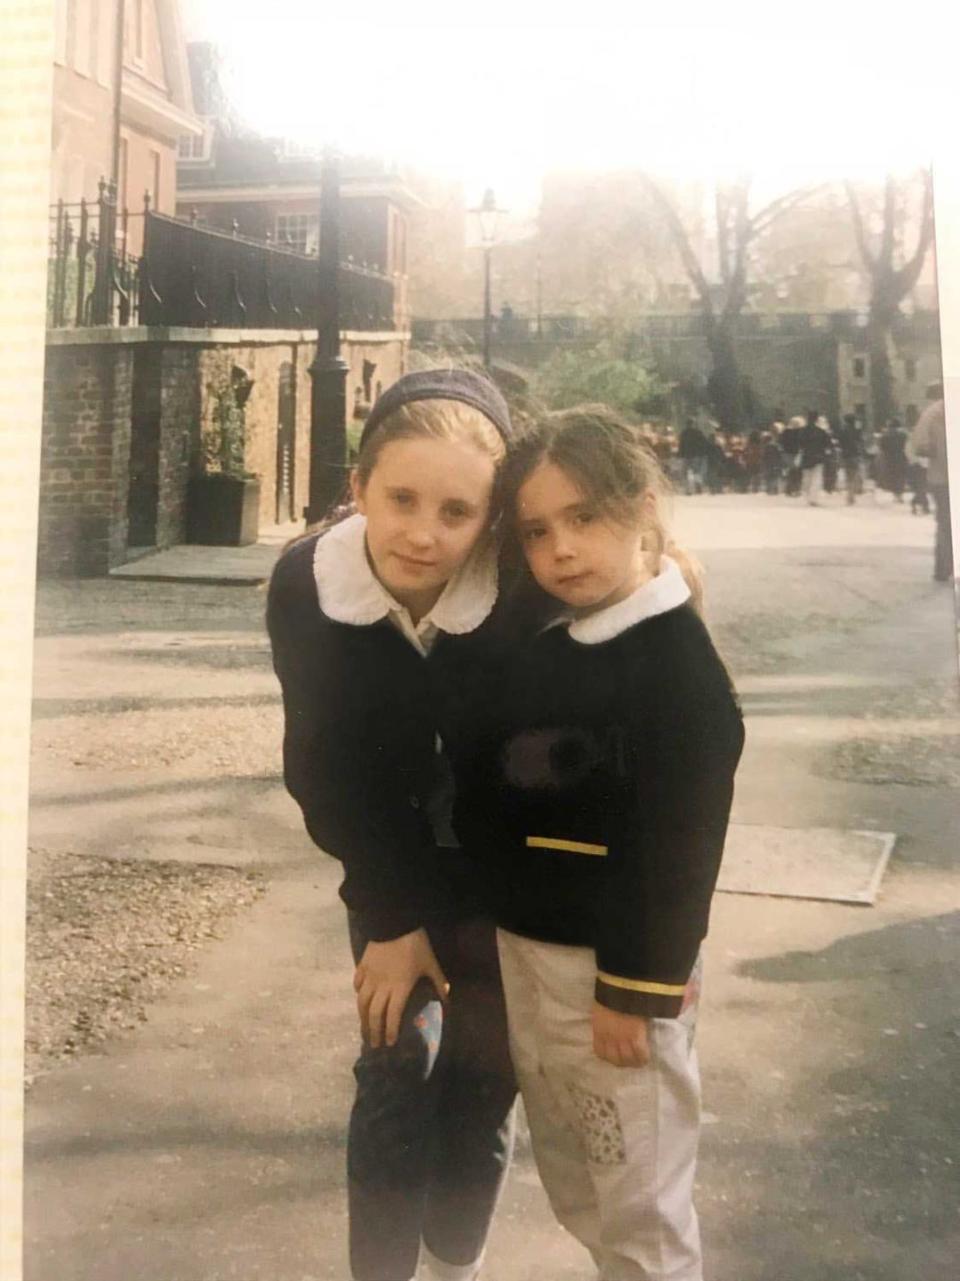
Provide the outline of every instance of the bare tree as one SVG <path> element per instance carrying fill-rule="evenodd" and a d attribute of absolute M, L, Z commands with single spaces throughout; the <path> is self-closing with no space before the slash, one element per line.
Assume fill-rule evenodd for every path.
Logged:
<path fill-rule="evenodd" d="M 900 313 L 900 305 L 917 283 L 933 238 L 934 229 L 931 172 L 924 168 L 917 177 L 922 184 L 921 209 L 916 245 L 912 254 L 906 258 L 902 244 L 898 246 L 898 232 L 903 227 L 911 180 L 898 182 L 891 174 L 886 177 L 877 229 L 872 236 L 868 230 L 862 197 L 851 182 L 845 183 L 859 256 L 870 281 L 870 299 L 866 334 L 869 359 L 869 381 L 873 426 L 882 427 L 897 410 L 890 357 L 890 341 L 893 325 Z"/>
<path fill-rule="evenodd" d="M 774 222 L 823 188 L 806 187 L 781 195 L 752 214 L 750 210 L 751 178 L 748 174 L 716 187 L 713 214 L 716 229 L 717 261 L 713 280 L 694 246 L 693 237 L 681 217 L 677 204 L 650 175 L 643 174 L 643 181 L 661 212 L 694 290 L 705 325 L 705 334 L 713 365 L 709 383 L 710 398 L 721 426 L 726 430 L 741 428 L 750 416 L 750 391 L 739 369 L 736 347 L 736 323 L 750 295 L 751 248 Z"/>

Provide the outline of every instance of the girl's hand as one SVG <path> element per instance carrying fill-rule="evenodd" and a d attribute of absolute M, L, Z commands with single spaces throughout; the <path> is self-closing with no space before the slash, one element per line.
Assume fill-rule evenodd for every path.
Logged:
<path fill-rule="evenodd" d="M 595 1001 L 592 1012 L 593 1044 L 594 1052 L 598 1058 L 618 1066 L 643 1067 L 649 1062 L 648 1020 L 645 1016 L 635 1015 L 614 1011 Z"/>
<path fill-rule="evenodd" d="M 363 1037 L 373 1048 L 396 1045 L 401 1019 L 408 999 L 418 979 L 424 976 L 432 981 L 441 1000 L 445 1000 L 449 992 L 449 985 L 437 961 L 426 933 L 422 928 L 390 941 L 368 943 L 355 972 L 354 983 Z"/>

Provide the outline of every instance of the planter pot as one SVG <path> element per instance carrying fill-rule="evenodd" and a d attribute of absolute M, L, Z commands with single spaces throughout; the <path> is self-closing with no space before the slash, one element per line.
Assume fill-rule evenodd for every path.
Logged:
<path fill-rule="evenodd" d="M 243 546 L 257 542 L 260 489 L 260 479 L 244 479 L 218 474 L 191 476 L 188 494 L 187 521 L 187 543 L 221 546 Z"/>

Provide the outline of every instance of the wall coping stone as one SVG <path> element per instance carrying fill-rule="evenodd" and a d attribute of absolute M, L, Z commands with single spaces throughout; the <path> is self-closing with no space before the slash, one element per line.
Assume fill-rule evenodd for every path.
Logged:
<path fill-rule="evenodd" d="M 91 346 L 122 346 L 148 343 L 181 344 L 207 346 L 226 345 L 239 346 L 287 344 L 317 341 L 317 330 L 200 328 L 148 326 L 91 326 L 77 329 L 47 329 L 46 344 L 53 347 Z M 341 342 L 376 344 L 411 340 L 410 331 L 369 331 L 341 330 Z"/>

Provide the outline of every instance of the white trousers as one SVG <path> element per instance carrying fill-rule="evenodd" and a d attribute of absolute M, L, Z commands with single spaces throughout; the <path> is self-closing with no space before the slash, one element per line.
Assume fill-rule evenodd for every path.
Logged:
<path fill-rule="evenodd" d="M 699 959 L 688 987 L 688 1002 L 678 1019 L 650 1019 L 650 1063 L 644 1068 L 620 1068 L 599 1059 L 593 1054 L 591 1017 L 596 969 L 594 950 L 537 942 L 500 929 L 498 939 L 512 1056 L 526 1111 L 539 1175 L 557 1218 L 591 1253 L 603 1281 L 702 1281 L 699 1229 L 692 1198 L 699 1132 L 700 1088 L 694 1040 L 701 974 Z"/>
<path fill-rule="evenodd" d="M 818 464 L 812 467 L 804 468 L 802 472 L 801 491 L 809 504 L 817 504 L 822 488 L 823 464 Z"/>

